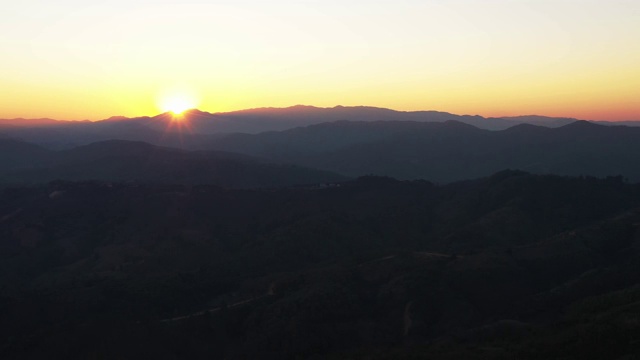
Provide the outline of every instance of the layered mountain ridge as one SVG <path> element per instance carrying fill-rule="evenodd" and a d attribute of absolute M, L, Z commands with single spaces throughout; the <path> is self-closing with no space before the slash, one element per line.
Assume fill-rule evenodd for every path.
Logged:
<path fill-rule="evenodd" d="M 348 177 L 355 177 L 371 174 L 406 179 L 424 179 L 444 183 L 486 176 L 505 169 L 518 169 L 538 174 L 585 175 L 602 177 L 621 175 L 632 181 L 640 181 L 640 170 L 636 165 L 640 160 L 640 128 L 625 126 L 606 126 L 585 121 L 576 121 L 560 127 L 552 128 L 529 124 L 519 124 L 504 130 L 486 130 L 455 120 L 438 122 L 398 121 L 358 121 L 342 120 L 299 127 L 282 131 L 272 131 L 255 134 L 239 133 L 204 135 L 193 130 L 196 125 L 193 121 L 166 114 L 154 119 L 105 121 L 97 124 L 104 132 L 80 133 L 77 128 L 37 128 L 26 129 L 38 145 L 25 145 L 0 157 L 6 162 L 4 172 L 29 165 L 42 165 L 42 159 L 33 155 L 46 150 L 52 142 L 67 143 L 56 154 L 62 157 L 87 150 L 71 150 L 79 146 L 104 141 L 121 140 L 120 146 L 112 143 L 111 150 L 124 158 L 128 150 L 134 150 L 126 141 L 143 142 L 157 147 L 182 149 L 193 153 L 214 151 L 239 154 L 278 164 L 291 164 L 299 167 L 319 169 Z M 6 136 L 3 141 L 14 146 L 22 142 Z M 186 117 L 209 116 L 203 113 L 194 111 L 186 113 Z M 151 122 L 159 129 L 153 130 L 145 122 Z M 176 154 L 169 152 L 166 158 L 175 158 Z M 35 151 L 33 146 L 40 146 L 41 150 Z M 24 160 L 19 159 L 24 149 Z"/>

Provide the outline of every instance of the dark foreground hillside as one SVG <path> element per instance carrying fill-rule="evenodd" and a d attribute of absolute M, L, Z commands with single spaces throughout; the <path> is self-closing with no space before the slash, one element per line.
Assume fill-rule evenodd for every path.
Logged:
<path fill-rule="evenodd" d="M 622 178 L 566 178 L 505 171 L 488 178 L 439 187 L 424 181 L 402 182 L 387 178 L 365 177 L 338 187 L 267 190 L 228 190 L 214 186 L 125 185 L 101 183 L 52 183 L 45 186 L 4 189 L 0 194 L 0 359 L 76 358 L 81 359 L 295 359 L 314 358 L 357 359 L 632 359 L 640 350 L 640 186 L 623 183 Z"/>

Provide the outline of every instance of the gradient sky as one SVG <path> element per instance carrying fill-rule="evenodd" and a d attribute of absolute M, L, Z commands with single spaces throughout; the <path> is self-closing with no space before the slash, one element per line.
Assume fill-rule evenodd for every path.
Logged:
<path fill-rule="evenodd" d="M 100 2 L 61 0 L 3 1 L 0 28 L 0 118 L 29 117 L 50 117 L 62 119 L 100 119 L 115 115 L 153 115 L 160 112 L 158 99 L 172 93 L 198 97 L 200 109 L 215 112 L 269 106 L 277 107 L 304 104 L 320 106 L 367 105 L 406 110 L 436 110 L 490 116 L 536 114 L 606 120 L 640 120 L 640 0 L 344 0 L 292 1 L 288 0 L 182 1 L 109 0 Z"/>

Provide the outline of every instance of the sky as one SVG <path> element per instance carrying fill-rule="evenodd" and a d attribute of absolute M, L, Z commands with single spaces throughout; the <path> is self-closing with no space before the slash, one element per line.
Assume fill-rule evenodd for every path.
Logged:
<path fill-rule="evenodd" d="M 339 0 L 297 1 L 286 0 L 182 1 L 115 0 L 96 2 L 81 0 L 0 0 L 2 19 L 0 23 L 0 118 L 103 119 L 114 115 L 135 116 L 159 114 L 174 98 L 187 99 L 203 111 L 220 112 L 261 107 L 282 107 L 301 104 L 325 107 L 361 105 L 384 107 L 400 110 L 435 110 L 486 116 L 510 116 L 536 114 L 598 120 L 640 120 L 640 0 Z"/>

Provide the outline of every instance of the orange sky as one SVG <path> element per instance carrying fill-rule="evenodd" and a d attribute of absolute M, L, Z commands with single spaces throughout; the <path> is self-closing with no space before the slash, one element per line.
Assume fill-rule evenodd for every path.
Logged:
<path fill-rule="evenodd" d="M 263 3 L 257 0 L 219 1 L 175 1 L 115 0 L 107 2 L 23 0 L 3 10 L 0 43 L 5 50 L 0 58 L 0 118 L 29 117 L 49 117 L 63 119 L 101 119 L 116 115 L 155 115 L 166 108 L 167 97 L 187 97 L 202 110 L 214 112 L 269 106 L 280 107 L 303 104 L 327 107 L 338 105 L 365 105 L 407 110 L 435 110 L 489 116 L 537 114 L 599 120 L 640 120 L 640 1 L 634 0 L 501 0 L 311 1 L 275 0 Z"/>

